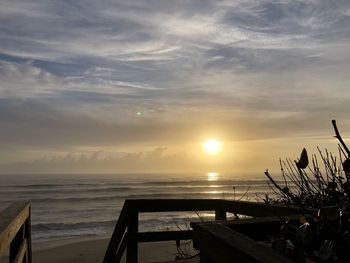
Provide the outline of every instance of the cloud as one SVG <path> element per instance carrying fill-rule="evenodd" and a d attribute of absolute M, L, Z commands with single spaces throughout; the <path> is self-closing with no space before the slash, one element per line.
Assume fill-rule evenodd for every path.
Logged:
<path fill-rule="evenodd" d="M 9 97 L 35 97 L 41 94 L 50 92 L 55 84 L 55 77 L 49 73 L 37 67 L 33 67 L 30 62 L 26 63 L 12 63 L 4 61 L 0 61 L 0 78 L 2 83 L 0 85 L 0 97 L 4 98 Z"/>
<path fill-rule="evenodd" d="M 69 153 L 64 156 L 57 156 L 49 158 L 38 159 L 34 161 L 24 162 L 20 162 L 9 164 L 0 165 L 0 169 L 2 174 L 11 173 L 22 173 L 25 171 L 28 173 L 85 173 L 109 173 L 132 172 L 162 172 L 172 170 L 173 172 L 180 171 L 188 171 L 196 167 L 195 163 L 184 153 L 170 154 L 165 153 L 166 149 L 164 148 L 157 148 L 148 152 L 124 153 L 116 153 L 113 155 L 106 155 L 102 152 L 95 152 L 91 154 L 75 154 Z"/>
<path fill-rule="evenodd" d="M 0 141 L 4 148 L 0 153 L 7 161 L 14 151 L 36 151 L 49 156 L 56 148 L 69 153 L 72 148 L 116 146 L 147 148 L 148 144 L 166 146 L 188 142 L 210 130 L 225 133 L 230 140 L 245 141 L 328 132 L 328 122 L 333 117 L 343 121 L 345 130 L 350 128 L 347 116 L 350 94 L 348 87 L 350 80 L 347 70 L 350 65 L 350 4 L 347 0 L 333 1 L 254 0 L 238 1 L 136 1 L 52 1 L 16 1 L 3 1 L 0 16 Z"/>

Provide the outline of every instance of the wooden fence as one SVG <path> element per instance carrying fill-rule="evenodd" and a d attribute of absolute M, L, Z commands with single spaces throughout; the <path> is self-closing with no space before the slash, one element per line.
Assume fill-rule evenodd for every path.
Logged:
<path fill-rule="evenodd" d="M 19 202 L 15 203 L 0 213 L 0 256 L 4 254 L 9 248 L 9 263 L 18 263 L 22 262 L 27 263 L 32 263 L 31 234 L 31 224 L 30 203 L 25 203 Z"/>
<path fill-rule="evenodd" d="M 282 216 L 302 213 L 300 209 L 274 205 L 267 205 L 262 203 L 252 202 L 234 201 L 215 199 L 142 199 L 138 200 L 126 200 L 121 211 L 104 258 L 104 263 L 119 263 L 126 249 L 126 259 L 127 263 L 138 263 L 138 242 L 147 242 L 164 241 L 192 239 L 192 231 L 172 231 L 138 232 L 138 219 L 139 213 L 148 212 L 174 212 L 197 211 L 215 211 L 215 220 L 226 220 L 226 213 L 230 213 L 255 217 L 276 216 Z"/>

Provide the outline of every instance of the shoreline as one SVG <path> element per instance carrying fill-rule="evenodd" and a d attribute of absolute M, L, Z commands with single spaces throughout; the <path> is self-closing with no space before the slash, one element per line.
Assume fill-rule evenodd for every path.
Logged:
<path fill-rule="evenodd" d="M 42 263 L 46 262 L 55 263 L 65 262 L 70 263 L 98 263 L 102 262 L 109 242 L 109 237 L 80 237 L 78 238 L 74 238 L 59 240 L 36 242 L 32 244 L 33 256 L 33 262 L 38 263 Z M 161 262 L 174 260 L 176 253 L 175 241 L 167 241 L 163 242 L 139 243 L 139 262 L 145 263 L 156 262 Z M 6 256 L 0 258 L 0 263 L 8 262 L 8 258 Z M 125 263 L 125 258 L 121 261 Z"/>
<path fill-rule="evenodd" d="M 35 252 L 39 252 L 44 250 L 53 249 L 64 246 L 79 243 L 86 242 L 90 242 L 102 240 L 109 240 L 110 237 L 106 236 L 83 236 L 79 237 L 75 237 L 60 239 L 41 241 L 32 241 L 32 251 Z"/>

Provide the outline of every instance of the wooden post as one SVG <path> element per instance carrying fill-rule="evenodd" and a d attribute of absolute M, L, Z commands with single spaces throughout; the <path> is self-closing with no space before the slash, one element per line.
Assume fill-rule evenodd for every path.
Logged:
<path fill-rule="evenodd" d="M 11 263 L 16 262 L 20 262 L 31 263 L 31 257 L 30 220 L 27 219 L 30 217 L 30 204 L 22 202 L 16 202 L 10 206 L 0 213 L 0 256 L 3 254 L 5 250 L 9 248 L 9 260 Z"/>
<path fill-rule="evenodd" d="M 24 234 L 24 225 L 22 225 L 22 226 L 19 231 L 18 231 L 13 239 L 10 244 L 9 262 L 14 262 L 14 261 L 16 257 L 23 240 Z"/>
<path fill-rule="evenodd" d="M 137 263 L 138 261 L 138 243 L 137 239 L 138 227 L 138 211 L 137 211 L 133 208 L 132 207 L 129 211 L 128 215 L 128 219 L 127 240 L 127 253 L 126 262 L 129 263 Z"/>
<path fill-rule="evenodd" d="M 32 255 L 31 238 L 31 206 L 29 206 L 29 215 L 24 225 L 25 227 L 24 237 L 27 241 L 27 251 L 26 255 L 27 263 L 32 263 Z"/>
<path fill-rule="evenodd" d="M 226 220 L 226 211 L 224 210 L 215 210 L 215 220 Z"/>
<path fill-rule="evenodd" d="M 104 263 L 119 263 L 118 259 L 116 258 L 116 254 L 121 257 L 123 254 L 127 244 L 127 233 L 125 233 L 126 229 L 127 229 L 128 219 L 128 201 L 125 201 L 121 211 L 116 225 L 108 245 L 103 262 Z"/>

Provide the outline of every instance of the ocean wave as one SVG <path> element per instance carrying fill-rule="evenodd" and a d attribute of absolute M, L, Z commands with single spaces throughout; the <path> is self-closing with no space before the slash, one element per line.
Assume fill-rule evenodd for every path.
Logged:
<path fill-rule="evenodd" d="M 75 230 L 85 228 L 106 227 L 110 227 L 115 226 L 116 222 L 116 220 L 112 220 L 110 221 L 99 221 L 87 222 L 67 223 L 46 223 L 32 224 L 32 230 L 35 231 L 39 231 L 58 230 Z"/>
<path fill-rule="evenodd" d="M 52 223 L 54 222 L 44 223 L 32 224 L 32 229 L 34 232 L 38 231 L 42 232 L 43 231 L 67 231 L 71 230 L 78 231 L 82 229 L 110 228 L 115 227 L 117 220 L 116 216 L 116 220 L 96 221 L 90 221 L 70 223 Z M 140 226 L 148 227 L 151 226 L 158 226 L 164 223 L 184 222 L 195 219 L 198 219 L 198 215 L 194 214 L 195 215 L 190 215 L 184 212 L 181 212 L 177 214 L 167 214 L 163 216 L 159 216 L 153 215 L 152 217 L 144 218 L 141 217 L 139 221 Z"/>
<path fill-rule="evenodd" d="M 215 184 L 232 186 L 241 185 L 260 185 L 264 184 L 266 185 L 267 180 L 220 180 L 210 181 L 206 179 L 203 179 L 199 180 L 188 180 L 180 181 L 182 180 L 170 181 L 145 181 L 140 184 L 152 186 L 153 185 L 185 185 L 183 184 L 190 185 L 211 185 Z"/>
<path fill-rule="evenodd" d="M 89 192 L 93 193 L 104 192 L 118 192 L 131 191 L 135 189 L 136 188 L 130 187 L 110 187 L 106 188 L 87 188 L 89 189 L 83 188 L 65 188 L 57 190 L 60 193 L 75 193 L 80 192 L 78 193 L 84 192 L 89 193 Z M 0 190 L 0 194 L 16 193 L 17 194 L 34 194 L 32 193 L 39 194 L 45 194 L 52 193 L 53 189 L 42 189 L 38 188 L 40 189 L 29 189 L 24 190 L 12 189 Z"/>
<path fill-rule="evenodd" d="M 245 189 L 249 187 L 254 187 L 255 189 L 266 188 L 266 185 L 238 185 L 232 186 L 230 185 L 212 184 L 210 185 L 191 185 L 187 186 L 171 185 L 161 186 L 163 185 L 147 186 L 140 186 L 138 185 L 134 186 L 110 187 L 106 187 L 84 188 L 80 187 L 76 188 L 67 188 L 57 189 L 54 193 L 64 194 L 91 193 L 98 193 L 133 192 L 160 191 L 164 190 L 174 192 L 188 191 L 190 189 L 195 189 L 203 191 L 208 191 L 216 189 L 221 191 L 226 190 L 224 191 L 230 190 L 231 192 L 234 186 L 236 191 L 237 191 Z M 14 194 L 19 195 L 36 195 L 49 194 L 53 193 L 53 189 L 48 189 L 27 189 L 23 190 L 13 189 L 0 189 L 0 195 Z"/>
<path fill-rule="evenodd" d="M 120 210 L 125 199 L 173 199 L 177 198 L 198 199 L 208 198 L 215 199 L 223 198 L 228 200 L 239 199 L 245 193 L 249 186 L 251 187 L 244 199 L 249 198 L 253 201 L 256 194 L 265 194 L 269 191 L 265 180 L 237 180 L 226 177 L 215 181 L 209 181 L 203 177 L 188 177 L 172 179 L 166 176 L 154 178 L 145 175 L 141 178 L 117 177 L 106 180 L 98 176 L 86 178 L 69 177 L 65 176 L 52 178 L 26 177 L 20 180 L 16 178 L 10 183 L 0 185 L 0 207 L 8 206 L 11 202 L 24 200 L 32 202 L 33 236 L 35 240 L 62 238 L 89 235 L 111 235 Z M 184 214 L 176 215 L 172 211 L 158 214 L 140 214 L 140 230 L 174 227 L 174 220 L 179 223 L 191 220 L 196 220 L 195 216 L 189 216 Z M 235 187 L 235 195 L 233 195 L 233 187 Z M 14 184 L 17 179 L 18 185 Z"/>
<path fill-rule="evenodd" d="M 88 185 L 93 186 L 97 184 L 89 183 L 69 183 L 71 184 L 63 183 L 50 183 L 48 184 L 14 184 L 4 185 L 5 187 L 20 188 L 49 188 L 67 186 L 74 186 L 72 187 L 81 186 L 86 186 Z"/>
<path fill-rule="evenodd" d="M 81 183 L 53 183 L 31 184 L 15 184 L 3 185 L 3 187 L 12 188 L 31 188 L 33 189 L 50 188 L 71 187 L 75 189 L 78 186 L 89 186 L 100 187 L 107 186 L 119 188 L 123 188 L 127 187 L 131 185 L 136 186 L 155 186 L 159 185 L 167 187 L 173 187 L 176 185 L 182 186 L 186 183 L 186 186 L 190 186 L 194 185 L 201 186 L 217 185 L 228 186 L 251 185 L 251 186 L 258 185 L 266 185 L 267 180 L 222 180 L 210 181 L 206 179 L 199 180 L 176 180 L 172 181 L 166 180 L 154 181 L 150 180 L 140 181 L 133 182 L 135 181 L 119 182 L 118 183 L 112 182 Z M 275 181 L 278 183 L 280 181 Z"/>
<path fill-rule="evenodd" d="M 226 191 L 223 189 L 213 189 L 209 188 L 204 191 L 188 191 L 184 192 L 178 191 L 171 192 L 141 193 L 129 193 L 133 191 L 123 191 L 118 194 L 114 195 L 90 196 L 84 196 L 54 197 L 49 197 L 49 196 L 37 198 L 32 198 L 22 197 L 9 200 L 9 199 L 2 200 L 1 202 L 7 202 L 23 200 L 27 200 L 35 203 L 46 202 L 73 202 L 96 201 L 102 201 L 126 199 L 135 199 L 170 198 L 222 198 L 226 196 L 231 196 L 235 195 L 238 197 L 244 194 L 249 188 L 245 188 L 240 190 L 236 190 L 234 195 L 233 191 L 234 190 Z M 267 193 L 268 189 L 264 191 L 259 191 L 251 189 L 247 192 L 256 194 Z M 148 191 L 152 191 L 150 188 Z"/>

